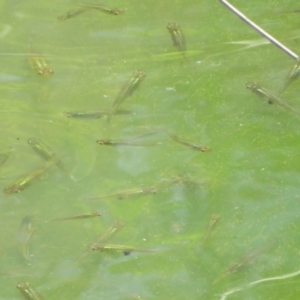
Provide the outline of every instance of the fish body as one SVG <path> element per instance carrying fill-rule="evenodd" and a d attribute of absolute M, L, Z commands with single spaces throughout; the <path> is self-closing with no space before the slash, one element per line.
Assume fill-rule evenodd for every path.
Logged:
<path fill-rule="evenodd" d="M 1 153 L 0 156 L 0 166 L 2 166 L 7 160 L 8 159 L 11 152 L 10 150 L 9 152 Z"/>
<path fill-rule="evenodd" d="M 125 224 L 124 223 L 120 221 L 116 221 L 115 223 L 108 228 L 98 237 L 97 237 L 92 245 L 94 245 L 105 241 L 111 238 L 125 226 Z M 92 248 L 92 247 L 93 246 L 89 247 Z"/>
<path fill-rule="evenodd" d="M 147 132 L 131 138 L 126 140 L 118 139 L 100 139 L 96 141 L 97 143 L 101 145 L 114 146 L 119 146 L 123 145 L 130 146 L 139 146 L 137 147 L 144 146 L 154 146 L 159 144 L 157 143 L 143 143 L 138 141 L 139 139 L 144 138 L 145 138 L 154 134 L 159 133 L 159 130 L 152 130 L 154 131 Z"/>
<path fill-rule="evenodd" d="M 124 199 L 136 196 L 146 195 L 149 194 L 153 194 L 157 193 L 158 189 L 154 186 L 152 186 L 148 188 L 141 188 L 128 190 L 115 193 L 98 197 L 90 198 L 91 200 L 95 199 L 114 198 L 118 199 L 119 200 L 124 200 Z"/>
<path fill-rule="evenodd" d="M 20 228 L 18 235 L 18 239 L 20 252 L 24 259 L 25 258 L 26 260 L 30 260 L 29 243 L 35 231 L 35 229 L 32 224 L 32 222 L 33 216 L 27 216 L 25 217 L 24 217 L 21 223 Z"/>
<path fill-rule="evenodd" d="M 148 146 L 152 146 L 159 145 L 156 143 L 145 143 L 134 141 L 129 140 L 107 139 L 100 139 L 96 141 L 96 142 L 101 145 L 114 146 L 134 146 L 139 147 Z"/>
<path fill-rule="evenodd" d="M 225 271 L 228 274 L 232 274 L 236 273 L 240 271 L 256 260 L 259 256 L 260 255 L 264 252 L 271 246 L 268 245 L 261 248 L 255 250 L 249 253 L 248 253 L 240 258 L 235 262 L 228 267 Z"/>
<path fill-rule="evenodd" d="M 97 211 L 97 212 L 90 213 L 78 215 L 68 217 L 60 218 L 52 219 L 55 221 L 73 220 L 79 219 L 83 219 L 99 216 L 101 216 L 101 212 Z"/>
<path fill-rule="evenodd" d="M 132 95 L 133 93 L 136 89 L 141 83 L 145 77 L 146 76 L 146 72 L 142 70 L 139 70 L 135 71 L 129 81 L 125 84 L 124 85 L 118 94 L 113 104 L 111 114 L 114 114 L 116 111 L 118 109 L 125 99 Z"/>
<path fill-rule="evenodd" d="M 66 14 L 60 16 L 56 18 L 59 20 L 66 20 L 70 18 L 74 17 L 80 14 L 81 14 L 87 10 L 85 9 L 81 8 L 83 9 L 75 9 L 66 13 Z"/>
<path fill-rule="evenodd" d="M 174 45 L 178 50 L 179 51 L 184 53 L 186 50 L 186 45 L 185 38 L 182 31 L 180 27 L 177 23 L 173 22 L 171 22 L 167 24 L 167 28 L 169 32 Z"/>
<path fill-rule="evenodd" d="M 57 163 L 58 159 L 57 157 L 52 160 L 47 163 L 47 164 L 33 170 L 32 171 L 21 176 L 14 182 L 3 190 L 5 194 L 11 194 L 20 192 L 26 188 L 29 185 L 36 179 L 42 175 L 51 167 L 55 164 Z"/>
<path fill-rule="evenodd" d="M 216 214 L 213 214 L 211 217 L 210 221 L 209 222 L 208 227 L 206 231 L 206 232 L 203 237 L 202 242 L 201 244 L 203 245 L 212 233 L 213 230 L 218 222 L 220 218 L 220 215 Z"/>
<path fill-rule="evenodd" d="M 151 252 L 151 250 L 142 249 L 138 249 L 134 247 L 125 245 L 106 244 L 97 244 L 99 245 L 94 245 L 92 249 L 93 251 L 106 252 L 120 252 L 124 254 L 124 255 L 128 255 L 132 252 L 134 251 L 145 252 Z"/>
<path fill-rule="evenodd" d="M 49 63 L 44 56 L 35 52 L 31 50 L 30 50 L 28 55 L 29 63 L 32 69 L 39 75 L 45 77 L 53 76 L 54 72 L 52 68 Z"/>
<path fill-rule="evenodd" d="M 169 134 L 170 138 L 177 142 L 181 144 L 189 147 L 195 150 L 197 150 L 203 152 L 207 152 L 211 151 L 211 148 L 208 146 L 198 145 L 186 140 L 179 137 L 173 134 Z"/>
<path fill-rule="evenodd" d="M 20 291 L 23 296 L 28 300 L 43 300 L 43 297 L 27 282 L 22 282 L 17 284 L 17 287 Z"/>
<path fill-rule="evenodd" d="M 86 249 L 82 254 L 80 258 L 81 261 L 91 254 L 93 250 L 92 249 L 97 246 L 97 245 L 106 241 L 111 238 L 125 226 L 125 224 L 124 223 L 120 221 L 117 221 L 113 224 L 102 233 L 98 236 L 96 238 L 92 243 L 88 245 Z"/>
<path fill-rule="evenodd" d="M 286 78 L 285 83 L 280 93 L 281 93 L 294 81 L 299 77 L 300 73 L 300 59 L 298 59 L 296 63 L 291 69 L 288 74 Z"/>
<path fill-rule="evenodd" d="M 62 114 L 70 118 L 74 118 L 91 119 L 96 119 L 110 114 L 110 111 L 71 111 L 67 111 Z M 127 110 L 119 110 L 115 111 L 116 116 L 117 115 L 121 115 L 130 114 L 131 112 Z"/>
<path fill-rule="evenodd" d="M 55 159 L 57 156 L 55 152 L 47 145 L 38 138 L 33 137 L 28 139 L 28 143 L 32 148 L 35 152 L 47 161 L 49 161 Z M 61 160 L 58 160 L 56 164 L 60 169 L 66 173 L 68 173 Z"/>
<path fill-rule="evenodd" d="M 253 82 L 248 82 L 247 84 L 246 82 L 246 87 L 261 98 L 261 99 L 265 101 L 269 104 L 276 104 L 300 116 L 300 111 L 291 106 L 286 102 L 282 99 L 270 91 L 262 87 L 258 84 Z"/>
<path fill-rule="evenodd" d="M 248 253 L 237 260 L 228 267 L 226 269 L 224 273 L 217 279 L 212 283 L 214 284 L 220 281 L 227 276 L 230 275 L 237 273 L 241 271 L 247 267 L 256 260 L 257 260 L 259 256 L 272 246 L 275 244 L 273 242 L 272 244 L 266 245 Z"/>
<path fill-rule="evenodd" d="M 101 5 L 91 5 L 81 4 L 77 4 L 80 6 L 86 8 L 94 9 L 99 10 L 106 13 L 114 15 L 119 15 L 124 13 L 124 11 L 116 8 L 111 8 Z"/>

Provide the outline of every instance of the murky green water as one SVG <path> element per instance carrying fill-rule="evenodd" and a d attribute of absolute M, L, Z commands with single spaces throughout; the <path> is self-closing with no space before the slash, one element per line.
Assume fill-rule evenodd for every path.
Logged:
<path fill-rule="evenodd" d="M 1 44 L 0 98 L 1 104 L 1 152 L 14 149 L 0 171 L 2 190 L 21 175 L 44 164 L 44 160 L 33 152 L 26 139 L 39 137 L 59 155 L 72 176 L 67 175 L 55 166 L 19 194 L 1 194 L 0 261 L 0 299 L 23 299 L 16 286 L 19 282 L 28 281 L 47 299 L 296 299 L 300 293 L 297 274 L 284 276 L 299 270 L 299 170 L 299 117 L 275 105 L 268 105 L 244 87 L 246 82 L 255 81 L 275 92 L 281 89 L 287 73 L 294 63 L 291 58 L 261 37 L 217 1 L 131 1 L 112 1 L 109 6 L 124 9 L 124 14 L 116 16 L 92 10 L 65 21 L 58 21 L 57 17 L 77 8 L 75 1 L 28 2 L 20 1 L 0 2 L 1 12 L 0 34 Z M 249 17 L 295 52 L 299 53 L 300 24 L 298 13 L 281 13 L 298 7 L 296 1 L 253 1 L 246 3 L 235 1 L 236 5 Z M 132 111 L 130 115 L 114 116 L 109 124 L 105 118 L 92 120 L 66 118 L 64 111 L 109 110 L 121 87 L 137 69 L 145 70 L 148 74 L 139 88 L 120 107 Z M 188 140 L 212 147 L 212 152 L 202 153 L 174 142 L 164 132 L 151 136 L 144 142 L 159 142 L 159 146 L 139 147 L 110 147 L 97 144 L 95 140 L 111 138 L 124 139 L 158 129 L 166 130 Z M 111 253 L 92 252 L 86 259 L 81 259 L 88 246 L 111 225 L 118 220 L 126 225 L 106 243 L 128 245 L 153 252 Z M 46 57 L 53 67 L 54 75 L 43 79 L 30 68 L 27 55 L 29 46 Z M 22 219 L 31 215 L 35 231 L 30 242 L 30 260 L 24 259 L 19 250 L 19 232 Z M 165 25 L 172 21 L 179 23 L 186 37 L 187 50 L 186 61 L 173 45 Z M 134 189 L 153 187 L 157 187 L 157 193 L 124 199 L 109 198 L 92 200 L 88 198 Z M 299 108 L 297 80 L 281 96 L 295 108 Z M 99 211 L 102 217 L 56 222 L 50 219 Z M 207 232 L 212 215 L 221 216 L 211 234 Z M 194 182 L 184 182 L 186 177 Z"/>

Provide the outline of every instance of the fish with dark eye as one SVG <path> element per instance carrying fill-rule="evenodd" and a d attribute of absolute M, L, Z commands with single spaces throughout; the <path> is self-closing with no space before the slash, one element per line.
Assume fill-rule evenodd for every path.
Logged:
<path fill-rule="evenodd" d="M 80 6 L 85 8 L 94 9 L 101 11 L 105 13 L 115 15 L 119 15 L 124 13 L 124 11 L 117 8 L 111 8 L 101 5 L 93 5 L 81 4 L 77 4 Z"/>
<path fill-rule="evenodd" d="M 181 138 L 173 134 L 169 133 L 170 138 L 178 143 L 179 143 L 186 146 L 191 148 L 195 150 L 197 150 L 203 152 L 210 152 L 211 150 L 212 149 L 208 146 L 201 145 L 195 144 L 194 143 L 187 140 Z"/>
<path fill-rule="evenodd" d="M 156 194 L 158 192 L 158 188 L 154 186 L 150 186 L 152 187 L 144 188 L 139 188 L 122 191 L 106 195 L 95 197 L 89 198 L 89 200 L 103 199 L 108 198 L 114 198 L 119 200 L 123 200 L 128 198 L 141 196 L 144 195 Z"/>
<path fill-rule="evenodd" d="M 56 18 L 59 20 L 66 20 L 72 18 L 81 14 L 87 10 L 83 8 L 80 9 L 75 9 L 70 11 L 65 14 L 58 17 Z"/>
<path fill-rule="evenodd" d="M 102 139 L 96 140 L 97 143 L 101 145 L 112 146 L 134 146 L 138 147 L 149 146 L 155 146 L 160 144 L 158 143 L 150 143 L 140 142 L 139 139 L 145 138 L 157 133 L 159 133 L 158 129 L 153 131 L 147 132 L 128 139 Z"/>
<path fill-rule="evenodd" d="M 100 139 L 96 141 L 96 142 L 101 145 L 114 146 L 133 146 L 140 147 L 155 146 L 159 144 L 157 143 L 146 143 L 135 141 L 129 140 L 111 139 Z"/>
<path fill-rule="evenodd" d="M 287 75 L 285 81 L 284 85 L 280 93 L 284 92 L 287 87 L 299 77 L 300 73 L 300 59 L 298 59 L 296 63 L 291 69 Z"/>
<path fill-rule="evenodd" d="M 114 114 L 118 109 L 125 99 L 132 95 L 133 93 L 141 83 L 145 77 L 146 76 L 146 72 L 142 70 L 138 70 L 133 73 L 133 74 L 129 81 L 124 84 L 117 96 L 112 106 L 111 114 Z"/>
<path fill-rule="evenodd" d="M 255 262 L 259 257 L 271 247 L 275 244 L 274 241 L 273 243 L 266 245 L 263 246 L 253 251 L 252 251 L 241 257 L 229 266 L 228 266 L 223 274 L 212 283 L 215 284 L 225 278 L 226 276 L 234 274 L 239 272 L 246 268 L 251 264 Z"/>
<path fill-rule="evenodd" d="M 43 297 L 27 282 L 21 282 L 17 284 L 17 288 L 19 289 L 21 293 L 25 298 L 25 299 L 30 300 L 43 300 Z"/>
<path fill-rule="evenodd" d="M 3 192 L 7 194 L 11 194 L 20 192 L 30 185 L 33 181 L 43 175 L 50 168 L 58 162 L 59 159 L 57 156 L 46 164 L 27 173 L 21 176 L 14 182 L 5 188 L 4 188 Z"/>
<path fill-rule="evenodd" d="M 98 236 L 96 238 L 92 243 L 87 246 L 86 250 L 82 253 L 80 258 L 78 259 L 81 261 L 88 257 L 93 251 L 93 248 L 97 246 L 97 245 L 106 241 L 111 238 L 125 226 L 125 224 L 124 223 L 120 221 L 117 221 L 109 227 L 102 233 Z"/>
<path fill-rule="evenodd" d="M 153 251 L 146 249 L 140 249 L 130 246 L 124 245 L 106 244 L 97 244 L 99 245 L 94 245 L 92 249 L 93 251 L 104 252 L 120 252 L 124 254 L 125 255 L 129 255 L 133 252 L 135 251 L 142 252 L 153 252 Z"/>
<path fill-rule="evenodd" d="M 24 259 L 29 260 L 30 260 L 30 254 L 29 247 L 29 243 L 35 231 L 35 229 L 32 224 L 32 222 L 33 216 L 27 216 L 25 217 L 24 217 L 21 223 L 19 233 L 18 231 L 18 236 L 19 248 L 20 252 Z"/>
<path fill-rule="evenodd" d="M 44 56 L 38 53 L 37 53 L 30 49 L 28 56 L 29 63 L 32 69 L 39 75 L 43 77 L 49 77 L 53 75 L 55 73 L 49 63 Z"/>
<path fill-rule="evenodd" d="M 70 118 L 89 119 L 96 119 L 100 118 L 104 116 L 110 115 L 110 111 L 66 111 L 68 112 L 63 112 L 63 115 Z M 127 110 L 117 110 L 115 113 L 115 115 L 126 115 L 131 113 L 131 111 Z"/>
<path fill-rule="evenodd" d="M 74 220 L 85 219 L 94 217 L 101 216 L 101 212 L 97 211 L 97 212 L 83 214 L 79 215 L 69 216 L 70 217 L 56 218 L 52 220 L 54 221 L 59 221 L 70 220 Z"/>
<path fill-rule="evenodd" d="M 33 137 L 28 139 L 28 143 L 37 154 L 47 161 L 53 160 L 53 159 L 57 158 L 57 156 L 55 152 L 46 144 L 38 138 Z M 61 160 L 58 159 L 58 160 L 56 164 L 59 168 L 67 174 L 69 175 L 69 174 Z"/>
<path fill-rule="evenodd" d="M 180 27 L 177 23 L 173 22 L 171 22 L 167 24 L 167 28 L 169 32 L 174 45 L 178 50 L 179 51 L 183 53 L 183 54 L 185 58 L 186 45 L 185 38 L 182 31 Z"/>
<path fill-rule="evenodd" d="M 246 87 L 263 100 L 267 102 L 269 104 L 275 104 L 292 112 L 299 116 L 300 116 L 300 111 L 296 109 L 290 105 L 288 103 L 272 92 L 262 87 L 258 84 L 254 82 L 248 82 L 247 84 L 246 82 Z"/>

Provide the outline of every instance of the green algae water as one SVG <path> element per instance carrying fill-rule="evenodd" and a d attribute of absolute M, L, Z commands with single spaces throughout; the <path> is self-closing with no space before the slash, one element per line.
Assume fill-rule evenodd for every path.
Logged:
<path fill-rule="evenodd" d="M 289 56 L 267 41 L 217 1 L 108 1 L 107 10 L 91 9 L 77 13 L 82 8 L 75 1 L 49 1 L 1 1 L 0 46 L 1 67 L 0 72 L 0 117 L 1 152 L 10 154 L 0 167 L 0 223 L 0 299 L 24 299 L 16 285 L 27 282 L 45 299 L 287 299 L 296 299 L 300 296 L 299 231 L 300 222 L 299 157 L 300 120 L 297 115 L 279 106 L 267 104 L 245 87 L 247 82 L 255 82 L 276 94 L 282 90 L 288 73 L 295 63 Z M 296 53 L 300 53 L 300 27 L 297 1 L 231 1 L 247 16 Z M 3 190 L 21 176 L 46 164 L 45 159 L 33 151 L 28 143 L 31 138 L 41 139 L 57 155 L 67 172 L 53 166 L 19 193 L 5 194 Z M 137 70 L 143 70 L 147 76 L 119 106 L 127 113 L 99 115 L 95 118 L 70 118 L 66 112 L 110 112 L 121 89 Z M 298 78 L 279 96 L 290 105 L 300 110 Z M 178 51 L 166 26 L 172 22 L 178 24 L 185 40 L 184 51 Z M 132 141 L 146 145 L 101 145 L 95 141 L 111 139 Z M 23 218 L 31 219 L 29 238 L 19 238 Z M 59 221 L 52 220 L 92 214 L 100 211 L 100 216 Z M 38 75 L 40 65 L 54 71 L 48 76 Z M 210 152 L 196 151 L 189 144 L 210 147 Z M 171 138 L 171 134 L 189 143 L 184 145 Z M 119 14 L 110 13 L 108 9 L 117 9 L 124 12 Z M 88 5 L 101 5 L 95 1 L 82 3 Z M 122 224 L 118 230 L 111 229 L 114 224 Z M 26 260 L 19 249 L 26 249 Z"/>

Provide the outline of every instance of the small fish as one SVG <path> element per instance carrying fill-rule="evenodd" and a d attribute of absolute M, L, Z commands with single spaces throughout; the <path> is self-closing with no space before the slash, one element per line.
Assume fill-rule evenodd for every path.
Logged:
<path fill-rule="evenodd" d="M 129 255 L 130 253 L 134 251 L 145 252 L 152 252 L 151 250 L 143 249 L 138 249 L 134 247 L 130 246 L 121 245 L 109 244 L 99 244 L 94 246 L 93 246 L 92 250 L 94 251 L 105 252 L 121 252 L 125 255 Z"/>
<path fill-rule="evenodd" d="M 81 14 L 87 10 L 85 9 L 75 9 L 71 11 L 70 11 L 65 14 L 58 17 L 56 18 L 59 20 L 66 20 L 70 18 L 74 17 L 80 14 Z"/>
<path fill-rule="evenodd" d="M 55 159 L 57 156 L 55 152 L 47 145 L 38 138 L 32 137 L 34 138 L 30 138 L 27 140 L 29 145 L 30 145 L 35 152 L 47 161 L 49 161 Z M 61 170 L 68 174 L 68 172 L 61 161 L 62 160 L 58 160 L 56 164 Z"/>
<path fill-rule="evenodd" d="M 171 134 L 169 133 L 170 138 L 179 143 L 189 147 L 193 149 L 198 150 L 202 152 L 207 152 L 211 151 L 211 148 L 208 146 L 197 145 L 189 141 L 183 139 L 173 134 Z"/>
<path fill-rule="evenodd" d="M 99 196 L 97 197 L 89 198 L 89 200 L 101 199 L 110 198 L 115 198 L 119 200 L 124 200 L 124 199 L 136 196 L 139 196 L 152 194 L 156 194 L 158 191 L 157 187 L 153 186 L 146 188 L 133 189 L 119 192 L 107 195 Z"/>
<path fill-rule="evenodd" d="M 262 254 L 268 249 L 272 246 L 274 245 L 274 243 L 270 243 L 272 244 L 266 245 L 246 254 L 233 263 L 228 267 L 226 269 L 223 275 L 216 279 L 213 283 L 214 284 L 220 281 L 227 276 L 230 275 L 237 273 L 241 271 L 247 267 L 257 259 Z"/>
<path fill-rule="evenodd" d="M 119 146 L 123 145 L 130 146 L 139 146 L 137 147 L 144 146 L 154 146 L 160 144 L 158 143 L 142 143 L 138 141 L 139 139 L 144 138 L 145 138 L 154 134 L 156 134 L 160 132 L 160 130 L 156 130 L 148 132 L 136 136 L 126 140 L 118 139 L 102 139 L 96 140 L 97 143 L 101 145 L 114 146 Z"/>
<path fill-rule="evenodd" d="M 28 56 L 29 62 L 31 67 L 37 74 L 42 76 L 44 77 L 48 77 L 54 74 L 54 72 L 48 61 L 46 60 L 44 56 L 35 52 L 31 50 L 30 49 Z"/>
<path fill-rule="evenodd" d="M 100 139 L 96 141 L 96 142 L 101 145 L 114 146 L 134 146 L 139 147 L 154 146 L 159 144 L 157 143 L 147 143 L 137 142 L 129 140 L 108 139 Z"/>
<path fill-rule="evenodd" d="M 43 300 L 43 297 L 27 282 L 21 282 L 17 284 L 17 287 L 20 291 L 23 296 L 28 300 Z"/>
<path fill-rule="evenodd" d="M 182 185 L 188 188 L 201 188 L 203 185 L 205 183 L 197 178 L 195 178 L 188 174 L 184 174 L 180 175 L 179 174 L 175 174 L 167 178 L 163 178 L 160 182 L 160 186 L 167 188 L 171 185 Z"/>
<path fill-rule="evenodd" d="M 125 226 L 125 224 L 124 223 L 120 221 L 117 221 L 113 224 L 97 237 L 96 238 L 93 242 L 94 243 L 89 244 L 86 249 L 82 254 L 79 260 L 81 261 L 91 254 L 93 251 L 92 249 L 97 246 L 97 245 L 106 241 L 111 238 Z"/>
<path fill-rule="evenodd" d="M 86 8 L 96 9 L 109 14 L 115 15 L 119 15 L 124 13 L 124 11 L 116 8 L 112 8 L 106 7 L 102 5 L 90 5 L 82 4 L 78 4 L 78 5 L 83 7 Z"/>
<path fill-rule="evenodd" d="M 32 224 L 32 222 L 33 216 L 28 216 L 24 217 L 21 223 L 19 233 L 18 232 L 18 237 L 19 249 L 21 254 L 26 260 L 30 260 L 29 243 L 35 231 L 35 229 Z"/>
<path fill-rule="evenodd" d="M 171 22 L 167 24 L 167 28 L 171 36 L 172 42 L 173 40 L 173 44 L 178 50 L 178 51 L 182 52 L 185 58 L 186 45 L 185 38 L 182 31 L 180 27 L 177 23 L 173 22 Z"/>
<path fill-rule="evenodd" d="M 209 237 L 211 234 L 213 230 L 218 222 L 220 218 L 220 215 L 216 214 L 213 214 L 210 219 L 207 230 L 206 231 L 202 239 L 201 245 L 203 245 Z"/>
<path fill-rule="evenodd" d="M 66 111 L 68 112 L 64 112 L 63 115 L 70 118 L 74 118 L 91 119 L 95 119 L 100 118 L 108 115 L 112 112 L 108 111 L 81 111 L 83 112 L 75 111 Z M 115 113 L 115 115 L 122 115 L 131 114 L 131 111 L 127 110 L 117 110 Z"/>
<path fill-rule="evenodd" d="M 300 115 L 300 111 L 291 106 L 286 102 L 282 99 L 277 96 L 270 91 L 262 87 L 258 84 L 253 82 L 248 82 L 247 84 L 246 82 L 246 87 L 251 90 L 251 91 L 257 95 L 263 100 L 270 104 L 276 104 L 298 115 Z"/>
<path fill-rule="evenodd" d="M 33 170 L 32 171 L 21 176 L 14 182 L 3 190 L 5 194 L 11 194 L 20 192 L 26 188 L 26 187 L 32 183 L 32 181 L 36 179 L 42 175 L 51 167 L 57 163 L 59 159 L 58 156 L 50 161 L 46 164 L 40 167 Z"/>
<path fill-rule="evenodd" d="M 70 220 L 83 219 L 99 216 L 101 216 L 101 212 L 97 211 L 97 212 L 90 213 L 78 215 L 68 217 L 58 218 L 53 219 L 53 221 L 59 221 Z"/>
<path fill-rule="evenodd" d="M 8 159 L 11 152 L 12 151 L 7 151 L 9 152 L 1 153 L 0 156 L 0 166 L 2 166 L 7 160 Z"/>
<path fill-rule="evenodd" d="M 299 77 L 300 73 L 300 59 L 298 59 L 295 65 L 292 67 L 287 76 L 283 87 L 280 92 L 281 93 L 294 81 Z"/>
<path fill-rule="evenodd" d="M 146 76 L 146 72 L 142 70 L 138 70 L 134 72 L 130 80 L 125 84 L 124 85 L 118 94 L 114 102 L 112 107 L 111 114 L 114 114 L 126 98 L 127 98 L 133 94 L 133 93 L 136 89 L 141 83 L 145 77 Z"/>

